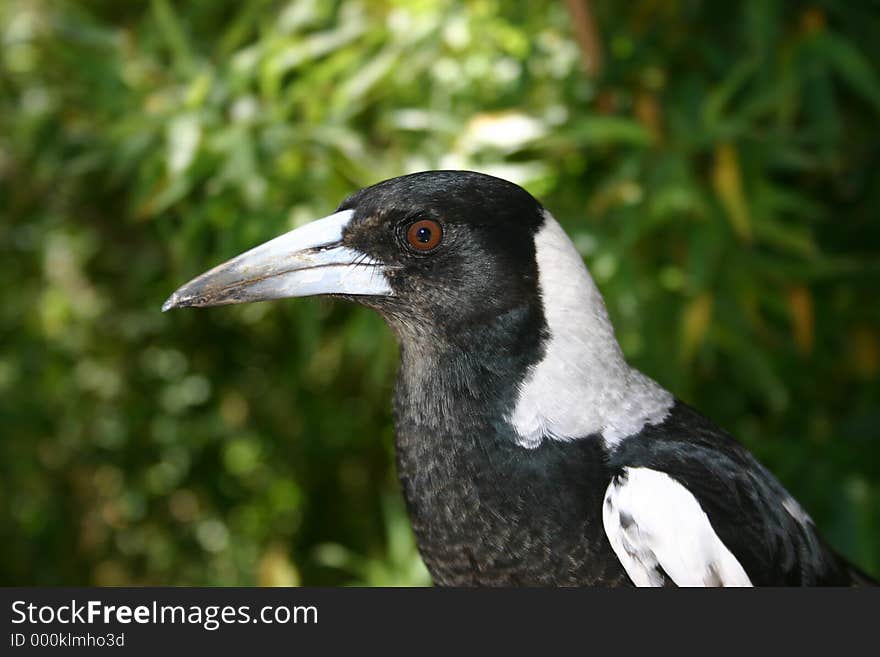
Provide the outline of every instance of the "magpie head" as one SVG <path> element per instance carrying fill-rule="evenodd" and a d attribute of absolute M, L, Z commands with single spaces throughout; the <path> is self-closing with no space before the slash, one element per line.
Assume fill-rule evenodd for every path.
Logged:
<path fill-rule="evenodd" d="M 557 222 L 526 191 L 508 181 L 472 172 L 430 171 L 387 180 L 352 194 L 333 214 L 296 229 L 228 261 L 179 288 L 166 302 L 162 309 L 240 303 L 297 296 L 328 295 L 355 300 L 380 312 L 399 336 L 403 349 L 408 389 L 418 391 L 424 417 L 443 418 L 452 405 L 448 399 L 471 399 L 482 408 L 485 398 L 501 399 L 501 413 L 523 446 L 534 447 L 547 437 L 567 439 L 601 433 L 609 445 L 665 416 L 672 403 L 670 394 L 625 363 L 599 292 L 571 241 Z M 434 394 L 438 386 L 448 388 L 445 394 Z M 466 372 L 478 372 L 479 382 L 471 376 Z"/>
<path fill-rule="evenodd" d="M 380 312 L 402 339 L 456 339 L 476 327 L 515 314 L 530 306 L 539 307 L 534 236 L 544 221 L 542 206 L 518 185 L 487 175 L 461 171 L 429 171 L 387 180 L 354 193 L 342 202 L 336 212 L 259 246 L 215 268 L 181 287 L 166 302 L 162 310 L 191 306 L 208 306 L 312 295 L 330 295 L 357 301 Z"/>

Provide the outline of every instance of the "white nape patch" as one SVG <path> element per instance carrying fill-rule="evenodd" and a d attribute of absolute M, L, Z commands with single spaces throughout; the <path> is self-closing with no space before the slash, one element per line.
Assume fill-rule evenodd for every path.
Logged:
<path fill-rule="evenodd" d="M 664 572 L 677 586 L 752 586 L 750 579 L 739 562 L 716 534 L 707 516 L 694 496 L 682 485 L 663 472 L 641 467 L 624 469 L 626 478 L 614 479 L 607 489 L 603 505 L 603 524 L 612 548 L 636 586 L 663 586 Z"/>
<path fill-rule="evenodd" d="M 535 449 L 543 439 L 571 440 L 601 433 L 607 446 L 612 447 L 628 436 L 638 433 L 645 425 L 659 423 L 665 418 L 674 402 L 672 395 L 653 381 L 627 364 L 619 347 L 602 298 L 581 257 L 564 231 L 548 211 L 544 211 L 545 223 L 534 238 L 541 296 L 549 334 L 543 359 L 531 367 L 520 389 L 516 406 L 509 420 L 519 436 L 518 444 Z"/>
<path fill-rule="evenodd" d="M 787 513 L 800 524 L 804 526 L 813 523 L 812 519 L 795 499 L 788 495 L 783 501 L 782 504 Z"/>

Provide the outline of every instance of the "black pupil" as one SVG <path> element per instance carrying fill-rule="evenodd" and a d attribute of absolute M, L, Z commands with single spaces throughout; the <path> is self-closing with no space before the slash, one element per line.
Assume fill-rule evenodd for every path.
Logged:
<path fill-rule="evenodd" d="M 422 226 L 424 227 L 419 227 L 416 231 L 416 239 L 421 243 L 428 243 L 432 237 L 432 233 L 430 228 Z"/>

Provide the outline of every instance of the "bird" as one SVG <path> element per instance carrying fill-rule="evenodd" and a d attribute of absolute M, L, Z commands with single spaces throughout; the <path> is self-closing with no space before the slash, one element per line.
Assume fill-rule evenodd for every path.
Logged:
<path fill-rule="evenodd" d="M 551 213 L 522 187 L 502 179 L 473 171 L 424 171 L 382 181 L 351 194 L 330 214 L 264 243 L 204 273 L 176 290 L 161 308 L 205 307 L 320 294 L 355 302 L 380 313 L 400 343 L 400 363 L 393 398 L 397 473 L 419 550 L 436 586 L 836 586 L 877 585 L 875 580 L 829 547 L 804 509 L 763 465 L 728 433 L 625 361 L 600 293 L 577 249 Z"/>

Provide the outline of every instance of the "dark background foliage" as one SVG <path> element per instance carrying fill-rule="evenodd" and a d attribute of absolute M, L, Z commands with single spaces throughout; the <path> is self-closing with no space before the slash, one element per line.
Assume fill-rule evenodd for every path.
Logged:
<path fill-rule="evenodd" d="M 402 509 L 393 468 L 390 405 L 397 348 L 381 321 L 366 310 L 315 299 L 160 314 L 163 298 L 189 277 L 283 230 L 328 213 L 352 190 L 390 176 L 427 168 L 470 168 L 517 180 L 542 199 L 572 234 L 603 292 L 630 361 L 740 437 L 784 481 L 836 547 L 875 574 L 880 574 L 880 223 L 880 11 L 876 2 L 677 1 L 344 0 L 153 2 L 7 0 L 0 5 L 0 281 L 0 584 L 407 584 L 427 582 Z"/>

